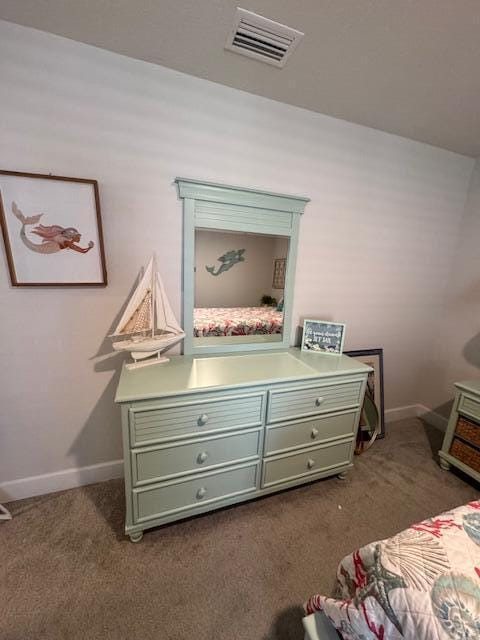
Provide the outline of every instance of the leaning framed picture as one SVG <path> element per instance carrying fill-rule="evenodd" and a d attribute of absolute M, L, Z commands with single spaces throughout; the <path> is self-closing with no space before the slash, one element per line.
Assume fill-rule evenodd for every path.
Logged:
<path fill-rule="evenodd" d="M 383 348 L 368 349 L 344 352 L 345 354 L 358 360 L 372 367 L 373 371 L 368 374 L 367 382 L 366 395 L 373 400 L 378 413 L 379 425 L 379 432 L 376 438 L 383 438 L 385 434 L 384 392 L 383 355 Z"/>
<path fill-rule="evenodd" d="M 303 332 L 301 349 L 304 351 L 334 355 L 341 355 L 343 350 L 346 325 L 341 323 L 335 323 L 312 319 L 304 319 Z"/>
<path fill-rule="evenodd" d="M 98 186 L 95 180 L 0 170 L 0 223 L 2 230 L 12 286 L 106 286 L 107 279 Z"/>

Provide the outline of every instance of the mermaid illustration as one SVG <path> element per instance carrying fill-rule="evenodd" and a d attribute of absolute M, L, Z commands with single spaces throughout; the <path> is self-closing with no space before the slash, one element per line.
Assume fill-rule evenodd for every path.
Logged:
<path fill-rule="evenodd" d="M 27 217 L 22 212 L 18 207 L 15 202 L 12 202 L 12 211 L 15 216 L 22 224 L 20 232 L 20 238 L 27 248 L 35 252 L 43 254 L 50 254 L 58 252 L 64 249 L 71 249 L 77 252 L 84 254 L 91 250 L 94 246 L 94 241 L 89 241 L 87 247 L 84 248 L 78 245 L 81 239 L 81 235 L 78 230 L 72 227 L 64 228 L 58 225 L 45 226 L 40 223 L 30 232 L 37 235 L 42 238 L 41 244 L 34 243 L 26 236 L 26 226 L 33 225 L 39 223 L 43 213 Z"/>

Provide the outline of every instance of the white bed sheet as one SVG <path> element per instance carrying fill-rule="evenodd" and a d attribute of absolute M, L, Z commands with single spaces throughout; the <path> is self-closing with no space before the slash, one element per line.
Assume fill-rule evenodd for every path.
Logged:
<path fill-rule="evenodd" d="M 321 612 L 317 612 L 303 618 L 303 623 L 305 630 L 305 640 L 339 640 L 339 636 L 333 626 L 325 615 Z"/>

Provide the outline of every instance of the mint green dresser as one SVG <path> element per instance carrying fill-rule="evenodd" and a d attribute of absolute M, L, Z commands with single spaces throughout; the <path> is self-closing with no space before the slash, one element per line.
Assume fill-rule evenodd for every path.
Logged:
<path fill-rule="evenodd" d="M 146 529 L 335 474 L 342 477 L 351 466 L 356 435 L 369 367 L 348 357 L 304 353 L 297 349 L 279 351 L 212 356 L 175 356 L 167 363 L 130 371 L 123 367 L 115 401 L 121 404 L 125 474 L 126 514 L 125 530 L 133 542 L 139 541 Z"/>

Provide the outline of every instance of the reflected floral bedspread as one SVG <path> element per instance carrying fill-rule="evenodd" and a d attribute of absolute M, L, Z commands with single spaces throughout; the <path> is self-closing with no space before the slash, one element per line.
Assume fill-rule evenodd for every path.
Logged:
<path fill-rule="evenodd" d="M 480 638 L 480 501 L 475 501 L 439 516 L 414 525 L 394 537 L 369 544 L 343 559 L 337 570 L 337 599 L 316 594 L 304 605 L 308 614 L 318 611 L 325 613 L 345 640 L 472 640 Z"/>
<path fill-rule="evenodd" d="M 234 308 L 194 308 L 194 337 L 201 337 L 247 335 L 278 334 L 282 333 L 283 319 L 283 312 L 277 310 L 273 307 L 238 307 Z"/>

